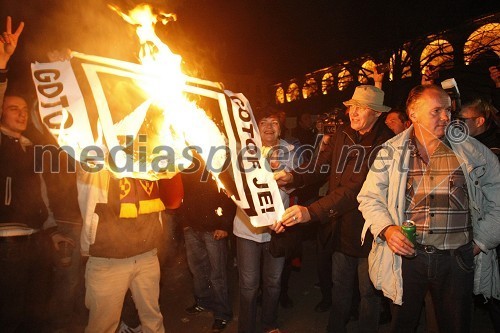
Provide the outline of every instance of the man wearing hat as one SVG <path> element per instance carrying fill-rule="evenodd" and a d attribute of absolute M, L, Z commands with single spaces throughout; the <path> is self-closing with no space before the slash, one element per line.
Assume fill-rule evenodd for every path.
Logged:
<path fill-rule="evenodd" d="M 357 195 L 365 179 L 371 164 L 381 144 L 393 136 L 392 132 L 380 118 L 382 112 L 388 112 L 391 108 L 383 104 L 384 92 L 375 86 L 362 85 L 357 87 L 352 98 L 344 103 L 349 109 L 350 124 L 340 128 L 329 142 L 325 150 L 321 152 L 312 170 L 304 172 L 289 172 L 281 171 L 275 174 L 275 178 L 280 186 L 301 187 L 329 177 L 329 189 L 328 194 L 306 207 L 297 205 L 288 208 L 277 223 L 276 230 L 282 233 L 289 226 L 314 220 L 324 223 L 333 223 L 333 233 L 332 278 L 333 283 L 332 294 L 332 307 L 327 332 L 345 332 L 350 313 L 352 296 L 357 273 L 359 280 L 359 290 L 361 298 L 359 309 L 359 332 L 377 332 L 380 310 L 380 298 L 371 283 L 368 273 L 367 257 L 371 248 L 371 241 L 367 240 L 361 245 L 360 236 L 365 221 L 358 209 Z"/>

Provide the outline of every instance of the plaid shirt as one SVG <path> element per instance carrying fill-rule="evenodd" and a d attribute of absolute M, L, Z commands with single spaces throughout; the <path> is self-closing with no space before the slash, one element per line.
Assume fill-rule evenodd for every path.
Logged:
<path fill-rule="evenodd" d="M 443 141 L 438 147 L 427 163 L 422 158 L 415 143 L 415 138 L 412 136 L 410 146 L 410 160 L 406 191 L 405 210 L 406 218 L 415 222 L 417 227 L 417 242 L 426 245 L 432 245 L 441 250 L 456 249 L 472 240 L 472 225 L 470 217 L 467 184 L 458 159 L 450 147 L 448 141 Z"/>

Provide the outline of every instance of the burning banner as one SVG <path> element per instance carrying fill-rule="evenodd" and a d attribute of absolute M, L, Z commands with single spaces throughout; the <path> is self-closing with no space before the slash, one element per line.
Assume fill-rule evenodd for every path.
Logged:
<path fill-rule="evenodd" d="M 218 183 L 248 216 L 254 226 L 267 226 L 280 218 L 284 210 L 279 191 L 265 157 L 261 153 L 261 141 L 250 104 L 242 94 L 236 94 L 222 88 L 220 84 L 185 76 L 180 70 L 180 57 L 171 53 L 167 46 L 155 37 L 150 37 L 143 44 L 141 64 L 136 64 L 73 52 L 71 61 L 32 64 L 32 75 L 38 95 L 40 120 L 58 141 L 59 145 L 77 160 L 82 162 L 88 172 L 97 172 L 103 168 L 110 170 L 117 178 L 130 177 L 153 180 L 164 178 L 170 178 L 190 165 L 194 154 L 199 154 Z"/>

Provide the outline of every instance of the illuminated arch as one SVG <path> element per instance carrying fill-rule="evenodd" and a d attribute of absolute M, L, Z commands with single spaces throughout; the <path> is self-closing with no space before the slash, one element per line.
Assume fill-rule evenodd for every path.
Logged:
<path fill-rule="evenodd" d="M 302 95 L 304 99 L 306 99 L 312 96 L 317 94 L 318 90 L 318 85 L 315 79 L 311 77 L 308 77 L 302 88 Z"/>
<path fill-rule="evenodd" d="M 334 75 L 330 72 L 328 72 L 324 74 L 322 78 L 322 94 L 326 95 L 327 94 L 328 94 L 330 90 L 334 87 Z"/>
<path fill-rule="evenodd" d="M 291 83 L 288 87 L 286 94 L 286 99 L 289 103 L 290 102 L 297 100 L 299 98 L 300 92 L 299 86 L 295 83 Z"/>
<path fill-rule="evenodd" d="M 284 90 L 281 86 L 276 89 L 275 98 L 275 100 L 276 104 L 283 104 L 285 101 Z"/>
<path fill-rule="evenodd" d="M 374 72 L 376 65 L 374 61 L 372 60 L 366 60 L 362 65 L 358 73 L 358 82 L 361 84 L 367 84 L 369 80 L 368 80 L 370 75 Z"/>
<path fill-rule="evenodd" d="M 438 67 L 442 69 L 448 69 L 453 67 L 453 47 L 447 40 L 443 39 L 436 39 L 428 44 L 424 49 L 421 54 L 420 59 L 420 63 L 421 73 L 424 74 L 428 66 L 431 65 L 437 68 Z"/>
<path fill-rule="evenodd" d="M 339 91 L 341 91 L 345 89 L 353 80 L 353 77 L 349 71 L 348 71 L 344 66 L 340 72 L 339 71 L 338 78 L 338 87 Z"/>
<path fill-rule="evenodd" d="M 489 51 L 493 51 L 496 55 L 496 56 L 500 58 L 500 23 L 490 23 L 480 27 L 471 34 L 468 38 L 464 45 L 464 61 L 466 65 L 468 65 L 482 54 Z"/>
<path fill-rule="evenodd" d="M 396 56 L 398 56 L 398 61 L 400 61 L 401 74 L 401 78 L 408 78 L 412 76 L 411 67 L 411 58 L 407 51 L 403 49 L 398 49 L 397 54 L 395 53 L 394 52 L 390 59 L 391 69 L 391 71 L 389 77 L 391 81 L 394 79 L 394 73 L 392 69 L 394 69 L 396 64 Z"/>

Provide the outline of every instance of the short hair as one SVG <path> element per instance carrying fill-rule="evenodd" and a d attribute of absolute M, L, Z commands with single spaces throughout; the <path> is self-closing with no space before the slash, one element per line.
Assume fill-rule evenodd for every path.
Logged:
<path fill-rule="evenodd" d="M 15 97 L 23 99 L 26 103 L 28 105 L 30 105 L 30 101 L 28 97 L 24 94 L 15 92 L 14 91 L 10 92 L 9 91 L 5 93 L 3 99 L 0 104 L 1 107 L 3 103 L 3 102 L 6 98 Z"/>
<path fill-rule="evenodd" d="M 398 109 L 392 109 L 386 114 L 388 115 L 392 113 L 396 113 L 403 124 L 408 121 L 410 120 L 406 112 L 404 112 Z"/>
<path fill-rule="evenodd" d="M 283 129 L 286 120 L 286 116 L 285 112 L 278 109 L 272 106 L 265 106 L 260 108 L 256 108 L 254 113 L 256 121 L 258 122 L 263 119 L 266 118 L 274 117 L 274 118 L 278 119 L 279 124 L 281 129 Z"/>
<path fill-rule="evenodd" d="M 462 110 L 467 108 L 473 109 L 476 113 L 485 118 L 485 125 L 487 128 L 494 123 L 498 124 L 499 122 L 498 110 L 489 102 L 480 98 L 478 98 L 466 103 L 462 106 Z"/>
<path fill-rule="evenodd" d="M 310 113 L 306 111 L 307 112 L 300 113 L 297 118 L 298 121 L 301 121 L 302 120 L 304 116 L 309 115 L 307 116 L 311 116 L 311 113 Z"/>
<path fill-rule="evenodd" d="M 431 84 L 427 84 L 425 85 L 419 85 L 413 88 L 410 92 L 407 99 L 406 104 L 406 113 L 408 114 L 409 110 L 414 107 L 417 102 L 421 99 L 424 92 L 428 90 L 434 90 L 443 94 L 448 95 L 445 90 L 441 87 L 437 85 Z"/>

